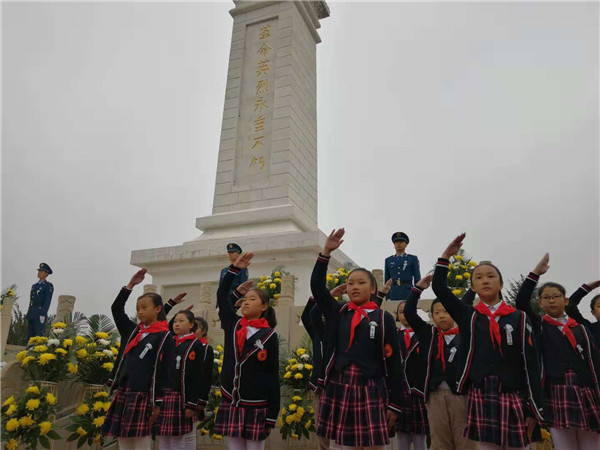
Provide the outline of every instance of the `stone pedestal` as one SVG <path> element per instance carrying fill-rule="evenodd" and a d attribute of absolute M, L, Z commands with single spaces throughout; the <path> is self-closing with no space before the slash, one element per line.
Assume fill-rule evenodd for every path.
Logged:
<path fill-rule="evenodd" d="M 14 299 L 10 298 L 4 299 L 2 310 L 0 313 L 0 359 L 2 359 L 6 348 L 7 340 L 11 323 L 12 317 L 12 312 Z"/>
<path fill-rule="evenodd" d="M 68 295 L 59 295 L 58 300 L 57 311 L 54 322 L 68 322 L 72 319 L 72 315 L 74 308 L 76 297 Z"/>

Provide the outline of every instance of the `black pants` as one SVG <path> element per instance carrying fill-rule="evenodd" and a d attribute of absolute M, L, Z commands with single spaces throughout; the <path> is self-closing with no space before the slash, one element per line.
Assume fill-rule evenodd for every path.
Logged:
<path fill-rule="evenodd" d="M 42 336 L 44 335 L 45 327 L 45 323 L 46 319 L 44 319 L 44 323 L 41 323 L 39 317 L 35 319 L 28 319 L 29 322 L 28 327 L 28 338 L 30 338 L 36 336 Z"/>

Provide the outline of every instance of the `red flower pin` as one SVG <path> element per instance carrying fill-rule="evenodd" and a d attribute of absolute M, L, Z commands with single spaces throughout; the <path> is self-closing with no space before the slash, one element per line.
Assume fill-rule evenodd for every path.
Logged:
<path fill-rule="evenodd" d="M 390 358 L 388 357 L 392 356 L 393 352 L 392 346 L 388 343 L 389 344 L 385 344 L 384 349 L 384 354 L 386 358 Z"/>
<path fill-rule="evenodd" d="M 191 351 L 188 356 L 188 357 L 190 360 L 194 360 L 196 356 L 195 351 Z"/>
<path fill-rule="evenodd" d="M 264 350 L 260 350 L 257 354 L 257 357 L 260 362 L 264 362 L 267 358 L 267 353 L 266 349 L 262 349 Z"/>

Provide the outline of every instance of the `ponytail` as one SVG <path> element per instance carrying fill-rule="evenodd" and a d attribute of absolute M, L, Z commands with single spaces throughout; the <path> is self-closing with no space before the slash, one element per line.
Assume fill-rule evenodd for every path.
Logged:
<path fill-rule="evenodd" d="M 266 319 L 268 323 L 270 328 L 275 328 L 277 324 L 276 315 L 274 308 L 270 306 L 268 306 L 266 310 L 261 314 L 261 318 L 262 318 Z"/>

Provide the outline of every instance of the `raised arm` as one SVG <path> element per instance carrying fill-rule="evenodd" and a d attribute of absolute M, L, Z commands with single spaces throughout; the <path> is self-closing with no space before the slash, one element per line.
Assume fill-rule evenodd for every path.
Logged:
<path fill-rule="evenodd" d="M 515 298 L 516 307 L 526 313 L 533 326 L 536 333 L 541 333 L 541 318 L 533 309 L 531 303 L 531 298 L 540 276 L 546 273 L 549 268 L 549 255 L 547 252 L 533 270 L 528 275 L 522 284 Z"/>
<path fill-rule="evenodd" d="M 219 285 L 217 292 L 217 303 L 219 310 L 219 315 L 222 328 L 226 327 L 230 322 L 238 320 L 238 318 L 235 309 L 230 299 L 229 292 L 235 277 L 240 271 L 248 267 L 249 264 L 254 255 L 253 253 L 244 253 L 238 257 L 235 263 L 231 265 Z"/>
<path fill-rule="evenodd" d="M 437 298 L 439 298 L 444 307 L 460 328 L 468 328 L 470 319 L 472 312 L 472 307 L 466 305 L 457 297 L 452 293 L 447 284 L 447 276 L 449 264 L 449 258 L 458 252 L 466 235 L 464 232 L 453 240 L 446 249 L 438 260 L 434 271 L 432 284 L 433 290 Z"/>
<path fill-rule="evenodd" d="M 313 270 L 311 278 L 311 290 L 316 303 L 318 304 L 331 305 L 335 304 L 335 300 L 327 288 L 326 283 L 327 268 L 329 263 L 331 252 L 337 249 L 343 241 L 343 236 L 345 232 L 343 228 L 336 230 L 334 229 L 327 238 L 323 249 L 318 258 Z"/>
<path fill-rule="evenodd" d="M 566 308 L 566 313 L 579 323 L 589 328 L 593 323 L 584 317 L 579 310 L 578 306 L 582 299 L 590 292 L 596 288 L 600 286 L 600 279 L 592 282 L 584 284 L 577 289 L 574 293 L 569 296 L 569 302 Z"/>
<path fill-rule="evenodd" d="M 433 275 L 428 275 L 420 280 L 411 290 L 404 308 L 404 314 L 407 320 L 421 341 L 423 335 L 431 334 L 431 325 L 429 324 L 420 317 L 417 312 L 417 304 L 422 292 L 428 288 L 431 284 Z"/>
<path fill-rule="evenodd" d="M 140 284 L 144 279 L 148 269 L 142 268 L 134 274 L 127 285 L 122 288 L 111 306 L 111 310 L 115 324 L 122 338 L 126 340 L 137 326 L 137 324 L 130 319 L 125 312 L 125 305 L 134 287 L 138 284 Z"/>

